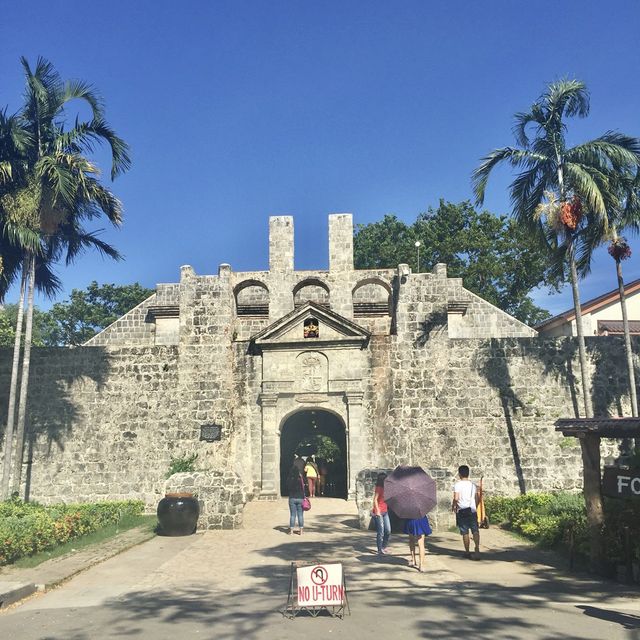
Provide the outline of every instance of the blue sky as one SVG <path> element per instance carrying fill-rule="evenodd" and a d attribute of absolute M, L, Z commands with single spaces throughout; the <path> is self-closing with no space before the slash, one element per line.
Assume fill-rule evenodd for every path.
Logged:
<path fill-rule="evenodd" d="M 63 77 L 89 80 L 106 99 L 108 121 L 132 147 L 133 169 L 111 185 L 125 207 L 125 222 L 120 230 L 105 229 L 104 236 L 127 256 L 120 264 L 90 255 L 59 271 L 66 287 L 60 298 L 92 281 L 146 284 L 177 281 L 181 264 L 191 264 L 199 274 L 217 273 L 218 263 L 229 262 L 236 271 L 268 268 L 268 215 L 295 215 L 297 269 L 327 268 L 327 214 L 352 211 L 356 223 L 369 223 L 390 212 L 409 222 L 441 198 L 456 202 L 471 198 L 470 175 L 481 157 L 493 148 L 512 143 L 513 113 L 527 109 L 549 82 L 567 75 L 584 80 L 591 93 L 591 117 L 570 123 L 569 143 L 579 142 L 613 129 L 640 136 L 640 4 L 636 1 L 603 3 L 566 0 L 459 2 L 343 2 L 111 0 L 105 4 L 56 0 L 5 3 L 0 24 L 0 105 L 17 111 L 24 82 L 18 57 L 48 57 Z M 616 287 L 613 262 L 604 254 L 597 257 L 592 275 L 582 284 L 583 300 Z M 504 169 L 490 183 L 485 207 L 497 213 L 510 212 L 507 188 L 511 175 Z M 537 293 L 537 302 L 555 313 L 571 306 L 569 289 L 558 296 Z M 640 277 L 640 242 L 625 268 L 627 280 Z"/>

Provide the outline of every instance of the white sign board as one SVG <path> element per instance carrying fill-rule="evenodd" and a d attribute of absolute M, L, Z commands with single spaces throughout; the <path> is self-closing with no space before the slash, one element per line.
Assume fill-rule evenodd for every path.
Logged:
<path fill-rule="evenodd" d="M 297 598 L 298 606 L 303 607 L 326 606 L 342 606 L 344 602 L 344 589 L 342 564 L 326 564 L 324 565 L 313 565 L 297 568 Z"/>

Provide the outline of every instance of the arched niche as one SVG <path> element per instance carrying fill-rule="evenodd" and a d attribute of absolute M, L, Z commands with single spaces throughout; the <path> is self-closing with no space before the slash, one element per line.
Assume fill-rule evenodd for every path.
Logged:
<path fill-rule="evenodd" d="M 330 307 L 330 294 L 328 286 L 320 280 L 316 279 L 306 279 L 296 285 L 293 290 L 294 306 L 298 307 L 310 301 L 328 308 Z"/>
<path fill-rule="evenodd" d="M 375 278 L 370 278 L 361 281 L 356 284 L 352 291 L 353 308 L 355 317 L 390 316 L 391 304 L 391 288 L 385 281 Z"/>
<path fill-rule="evenodd" d="M 248 280 L 242 282 L 235 287 L 234 292 L 236 307 L 236 312 L 237 316 L 250 317 L 269 317 L 269 290 L 265 284 L 256 280 Z"/>

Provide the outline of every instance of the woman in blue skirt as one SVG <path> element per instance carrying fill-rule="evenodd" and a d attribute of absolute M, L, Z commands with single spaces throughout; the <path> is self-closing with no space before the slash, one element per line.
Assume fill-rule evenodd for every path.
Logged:
<path fill-rule="evenodd" d="M 404 533 L 409 535 L 410 562 L 410 566 L 416 568 L 421 572 L 425 572 L 425 536 L 431 535 L 432 531 L 427 516 L 420 518 L 406 520 L 404 527 Z M 418 552 L 419 562 L 416 562 L 416 543 L 418 548 Z"/>

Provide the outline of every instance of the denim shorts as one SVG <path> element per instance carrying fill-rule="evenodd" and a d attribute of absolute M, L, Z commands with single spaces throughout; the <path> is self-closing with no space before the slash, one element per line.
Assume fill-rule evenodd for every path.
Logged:
<path fill-rule="evenodd" d="M 470 531 L 473 533 L 477 533 L 479 530 L 477 517 L 477 513 L 472 511 L 471 513 L 466 514 L 462 514 L 458 512 L 456 515 L 456 523 L 459 528 L 461 535 L 467 535 Z"/>

